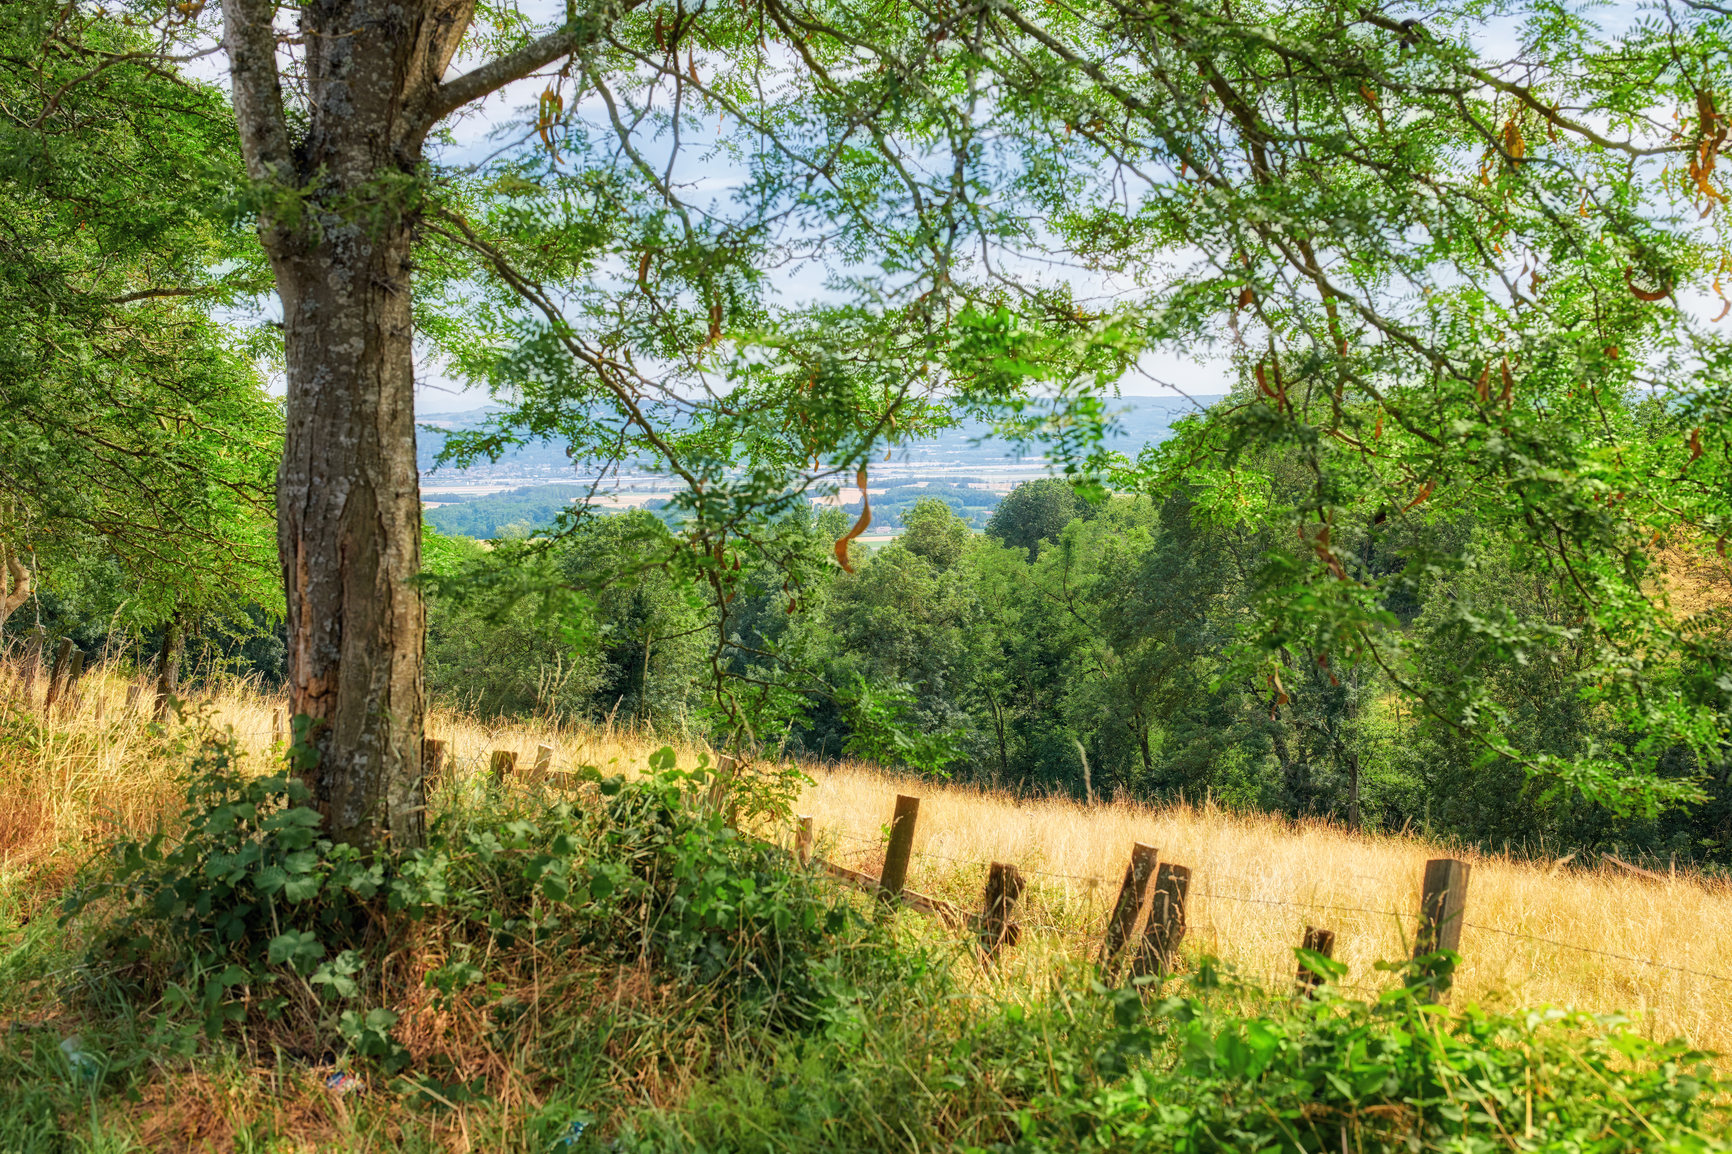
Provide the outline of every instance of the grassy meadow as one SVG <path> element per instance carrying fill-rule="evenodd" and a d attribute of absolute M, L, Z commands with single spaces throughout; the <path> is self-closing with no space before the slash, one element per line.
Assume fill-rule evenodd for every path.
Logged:
<path fill-rule="evenodd" d="M 1732 1054 L 1732 979 L 1732 952 L 1732 886 L 1683 871 L 1657 882 L 1606 864 L 1522 860 L 1428 842 L 1422 837 L 1353 833 L 1328 824 L 1233 812 L 1209 804 L 1154 808 L 1132 803 L 1030 798 L 886 774 L 867 764 L 802 766 L 809 780 L 795 809 L 815 819 L 819 852 L 831 861 L 875 874 L 881 866 L 885 831 L 898 792 L 922 797 L 908 887 L 977 909 L 988 862 L 1012 862 L 1025 872 L 1024 941 L 991 979 L 1003 994 L 1037 987 L 1048 972 L 1094 958 L 1132 843 L 1141 840 L 1192 871 L 1186 950 L 1213 956 L 1268 989 L 1284 989 L 1294 972 L 1293 952 L 1308 924 L 1336 931 L 1336 957 L 1350 968 L 1343 987 L 1371 993 L 1397 980 L 1372 966 L 1410 953 L 1424 861 L 1437 856 L 1463 856 L 1473 867 L 1455 998 L 1491 1007 L 1565 1006 L 1597 1013 L 1626 1012 L 1650 1038 L 1681 1037 L 1703 1049 Z M 152 756 L 148 709 L 126 705 L 133 684 L 114 672 L 94 671 L 81 681 L 79 698 L 31 752 L 31 764 L 7 766 L 0 780 L 0 906 L 9 918 L 49 908 L 72 872 L 104 838 L 122 830 L 140 832 L 178 812 L 181 802 L 176 763 Z M 629 728 L 484 721 L 435 708 L 427 732 L 449 742 L 449 769 L 434 806 L 477 797 L 492 750 L 516 751 L 522 784 L 533 785 L 537 746 L 552 745 L 556 773 L 582 765 L 635 773 L 663 741 Z M 230 727 L 257 767 L 268 764 L 280 700 L 242 686 L 188 703 L 219 727 Z M 681 766 L 693 765 L 706 749 L 675 743 Z M 758 832 L 787 842 L 791 831 L 764 826 Z"/>
<path fill-rule="evenodd" d="M 271 850 L 286 801 L 232 801 L 272 765 L 282 701 L 243 685 L 186 702 L 186 718 L 152 723 L 148 688 L 99 666 L 49 719 L 15 675 L 0 686 L 0 1153 L 40 1152 L 418 1150 L 690 1154 L 956 1150 L 1019 1154 L 1081 1150 L 1724 1150 L 1726 1098 L 1708 1051 L 1732 1051 L 1732 986 L 1680 971 L 1725 969 L 1732 898 L 1720 883 L 1682 874 L 1657 882 L 1580 866 L 1476 856 L 1452 1011 L 1375 997 L 1401 980 L 1374 963 L 1407 955 L 1422 864 L 1446 846 L 1196 806 L 1165 808 L 1024 798 L 890 775 L 864 764 L 807 766 L 795 811 L 815 818 L 818 852 L 835 863 L 876 872 L 895 794 L 922 797 L 909 887 L 975 909 L 989 860 L 1015 862 L 1026 874 L 1021 943 L 988 965 L 965 932 L 908 912 L 886 920 L 867 895 L 798 869 L 764 841 L 791 841 L 790 821 L 745 818 L 760 841 L 738 839 L 677 776 L 648 768 L 659 741 L 629 729 L 486 722 L 436 709 L 428 732 L 448 742 L 449 764 L 428 805 L 438 825 L 426 857 L 397 864 L 394 882 L 280 904 L 254 890 L 195 909 L 250 845 Z M 1101 930 L 1131 845 L 1140 839 L 1194 870 L 1183 972 L 1155 986 L 1096 981 Z M 189 865 L 162 858 L 138 890 L 110 889 L 63 922 L 64 902 L 116 866 L 103 847 L 180 823 L 190 765 L 215 748 L 240 760 Z M 1345 974 L 1316 1000 L 1293 998 L 1294 949 L 1306 924 L 1334 929 Z M 219 941 L 226 912 L 261 903 L 312 928 L 280 935 L 275 912 L 232 947 Z M 546 745 L 556 774 L 593 766 L 621 780 L 538 780 L 537 750 Z M 278 957 L 277 943 L 318 934 L 317 970 Z M 486 782 L 492 751 L 516 751 L 521 772 L 503 789 Z M 1664 963 L 1646 967 L 1520 937 L 1544 937 Z M 709 750 L 677 747 L 677 765 L 693 768 Z M 344 867 L 328 846 L 310 878 Z M 1629 1028 L 1591 1014 L 1638 1014 Z M 1528 1012 L 1548 1003 L 1591 1015 Z"/>

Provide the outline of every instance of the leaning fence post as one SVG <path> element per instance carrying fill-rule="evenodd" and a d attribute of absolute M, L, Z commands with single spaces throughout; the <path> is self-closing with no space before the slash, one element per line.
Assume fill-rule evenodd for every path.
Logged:
<path fill-rule="evenodd" d="M 1302 941 L 1302 948 L 1328 958 L 1332 957 L 1335 940 L 1334 931 L 1306 925 Z M 1301 961 L 1298 967 L 1296 979 L 1297 992 L 1309 997 L 1315 989 L 1323 984 L 1324 976 L 1309 968 Z"/>
<path fill-rule="evenodd" d="M 1179 948 L 1186 931 L 1186 903 L 1191 872 L 1188 867 L 1161 862 L 1156 873 L 1146 926 L 1134 968 L 1138 975 L 1152 974 L 1165 978 L 1175 967 Z"/>
<path fill-rule="evenodd" d="M 795 843 L 796 859 L 803 868 L 810 864 L 814 841 L 814 818 L 807 815 L 800 815 L 797 819 L 797 829 Z"/>
<path fill-rule="evenodd" d="M 546 744 L 538 744 L 534 766 L 534 770 L 537 775 L 546 775 L 551 769 L 554 752 L 553 746 Z"/>
<path fill-rule="evenodd" d="M 1109 966 L 1128 940 L 1142 907 L 1148 882 L 1155 868 L 1159 852 L 1155 847 L 1139 842 L 1133 844 L 1131 859 L 1127 865 L 1119 894 L 1107 928 L 1102 963 Z"/>
<path fill-rule="evenodd" d="M 913 837 L 919 808 L 919 797 L 898 795 L 895 804 L 889 841 L 879 883 L 879 897 L 893 903 L 902 891 L 911 857 Z"/>
<path fill-rule="evenodd" d="M 1023 876 L 1014 864 L 991 862 L 985 888 L 982 913 L 979 922 L 980 943 L 988 958 L 996 957 L 1001 948 L 1014 947 L 1020 939 L 1020 925 L 1013 920 L 1014 911 L 1025 884 Z"/>
<path fill-rule="evenodd" d="M 491 753 L 490 766 L 490 774 L 495 784 L 503 784 L 506 778 L 515 775 L 516 769 L 517 755 L 516 751 L 496 750 Z"/>
<path fill-rule="evenodd" d="M 49 677 L 44 706 L 45 715 L 52 710 L 62 690 L 62 673 L 66 669 L 73 647 L 72 639 L 64 636 L 56 649 Z"/>
<path fill-rule="evenodd" d="M 707 802 L 709 810 L 716 813 L 722 812 L 733 776 L 739 764 L 738 760 L 730 755 L 722 754 L 718 756 L 716 770 L 707 795 Z"/>
<path fill-rule="evenodd" d="M 1419 925 L 1413 956 L 1416 961 L 1444 951 L 1458 953 L 1465 907 L 1465 897 L 1470 869 L 1468 863 L 1454 859 L 1434 859 L 1427 862 L 1423 879 Z M 1420 967 L 1424 984 L 1423 1001 L 1440 1001 L 1452 984 L 1454 964 L 1433 962 Z"/>

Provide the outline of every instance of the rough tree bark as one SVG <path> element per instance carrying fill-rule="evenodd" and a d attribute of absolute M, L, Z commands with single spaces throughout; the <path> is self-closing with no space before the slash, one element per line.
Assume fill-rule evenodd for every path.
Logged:
<path fill-rule="evenodd" d="M 32 591 L 31 573 L 16 553 L 0 544 L 0 634 L 11 615 L 27 601 Z"/>
<path fill-rule="evenodd" d="M 179 666 L 184 645 L 184 631 L 180 618 L 176 615 L 165 622 L 162 646 L 159 654 L 153 716 L 158 722 L 166 719 L 172 701 L 178 686 Z"/>
<path fill-rule="evenodd" d="M 1357 830 L 1361 824 L 1360 795 L 1361 768 L 1359 755 L 1356 750 L 1348 749 L 1347 754 L 1349 774 L 1348 823 L 1350 828 Z"/>
<path fill-rule="evenodd" d="M 417 841 L 423 717 L 423 605 L 413 582 L 420 570 L 420 508 L 413 414 L 411 271 L 426 133 L 444 116 L 592 40 L 612 12 L 601 10 L 447 83 L 442 78 L 473 15 L 475 0 L 316 0 L 299 6 L 304 115 L 289 119 L 277 64 L 276 0 L 221 0 L 235 107 L 248 174 L 263 192 L 260 232 L 282 299 L 288 388 L 286 446 L 278 478 L 279 555 L 286 587 L 290 712 L 308 718 L 317 763 L 302 771 L 330 837 L 368 849 Z"/>

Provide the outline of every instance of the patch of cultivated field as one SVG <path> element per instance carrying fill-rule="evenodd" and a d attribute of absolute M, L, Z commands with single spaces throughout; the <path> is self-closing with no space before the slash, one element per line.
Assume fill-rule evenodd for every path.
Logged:
<path fill-rule="evenodd" d="M 1563 1006 L 1633 1015 L 1645 1032 L 1732 1053 L 1732 889 L 1686 872 L 1653 881 L 1604 866 L 1591 869 L 1454 850 L 1416 837 L 1354 833 L 1320 822 L 1295 822 L 1207 806 L 1152 807 L 1123 801 L 1090 805 L 910 779 L 858 764 L 814 767 L 795 809 L 816 819 L 818 851 L 830 860 L 875 874 L 896 793 L 921 796 L 909 887 L 971 907 L 977 906 L 989 861 L 1014 862 L 1029 880 L 1021 915 L 1025 936 L 995 980 L 1025 982 L 1060 958 L 1084 958 L 1096 950 L 1133 842 L 1158 846 L 1161 859 L 1192 868 L 1187 948 L 1216 957 L 1272 989 L 1287 989 L 1294 969 L 1293 951 L 1308 924 L 1336 932 L 1336 957 L 1350 966 L 1345 984 L 1370 991 L 1394 980 L 1373 966 L 1410 951 L 1423 864 L 1430 857 L 1463 856 L 1472 867 L 1455 998 L 1490 1006 Z M 97 671 L 85 677 L 76 707 L 24 755 L 8 743 L 10 764 L 0 765 L 0 906 L 46 906 L 59 884 L 108 831 L 145 828 L 179 808 L 174 768 L 141 710 L 127 708 L 129 681 Z M 553 746 L 555 771 L 590 764 L 626 771 L 641 766 L 660 741 L 629 730 L 533 722 L 490 723 L 435 709 L 428 732 L 449 742 L 451 760 L 444 789 L 477 789 L 492 750 L 515 750 L 527 770 L 541 744 Z M 213 722 L 232 729 L 259 766 L 268 758 L 279 699 L 239 689 L 198 703 Z M 695 763 L 699 749 L 676 742 L 682 766 Z M 790 827 L 763 825 L 758 832 L 787 839 Z M 22 707 L 16 680 L 0 692 Z"/>

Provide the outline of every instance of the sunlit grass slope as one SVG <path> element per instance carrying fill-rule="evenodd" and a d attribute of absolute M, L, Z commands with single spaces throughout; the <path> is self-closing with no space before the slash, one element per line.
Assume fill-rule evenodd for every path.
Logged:
<path fill-rule="evenodd" d="M 1473 866 L 1456 999 L 1491 1006 L 1555 1005 L 1636 1015 L 1647 1034 L 1684 1037 L 1699 1046 L 1732 1053 L 1732 981 L 1706 975 L 1732 975 L 1732 894 L 1723 884 L 1683 873 L 1657 882 L 1614 870 L 1465 853 L 1412 837 L 1355 834 L 1334 826 L 1196 806 L 1155 808 L 1124 802 L 1087 805 L 914 780 L 855 764 L 805 768 L 811 779 L 795 809 L 816 819 L 820 853 L 840 863 L 876 873 L 894 796 L 910 792 L 922 798 L 909 886 L 972 907 L 977 904 L 989 861 L 1016 863 L 1030 881 L 1022 912 L 1026 938 L 991 981 L 1014 989 L 1064 957 L 1083 957 L 1095 950 L 1133 841 L 1144 841 L 1192 871 L 1187 948 L 1223 960 L 1274 990 L 1292 982 L 1294 948 L 1308 924 L 1334 929 L 1349 985 L 1373 989 L 1391 980 L 1373 965 L 1408 953 L 1425 859 L 1464 855 Z M 177 766 L 143 707 L 127 708 L 130 682 L 101 670 L 85 676 L 75 706 L 24 746 L 7 741 L 0 773 L 0 909 L 45 909 L 70 874 L 110 832 L 146 829 L 178 811 Z M 543 722 L 489 723 L 435 709 L 428 732 L 449 742 L 451 760 L 444 789 L 475 789 L 493 749 L 515 750 L 527 770 L 540 744 L 553 746 L 555 771 L 588 764 L 625 771 L 640 767 L 660 741 L 628 729 L 560 726 Z M 242 688 L 190 703 L 219 726 L 230 726 L 262 767 L 269 759 L 278 699 Z M 16 711 L 23 703 L 14 678 L 0 686 Z M 702 749 L 677 744 L 682 765 L 694 764 Z"/>

